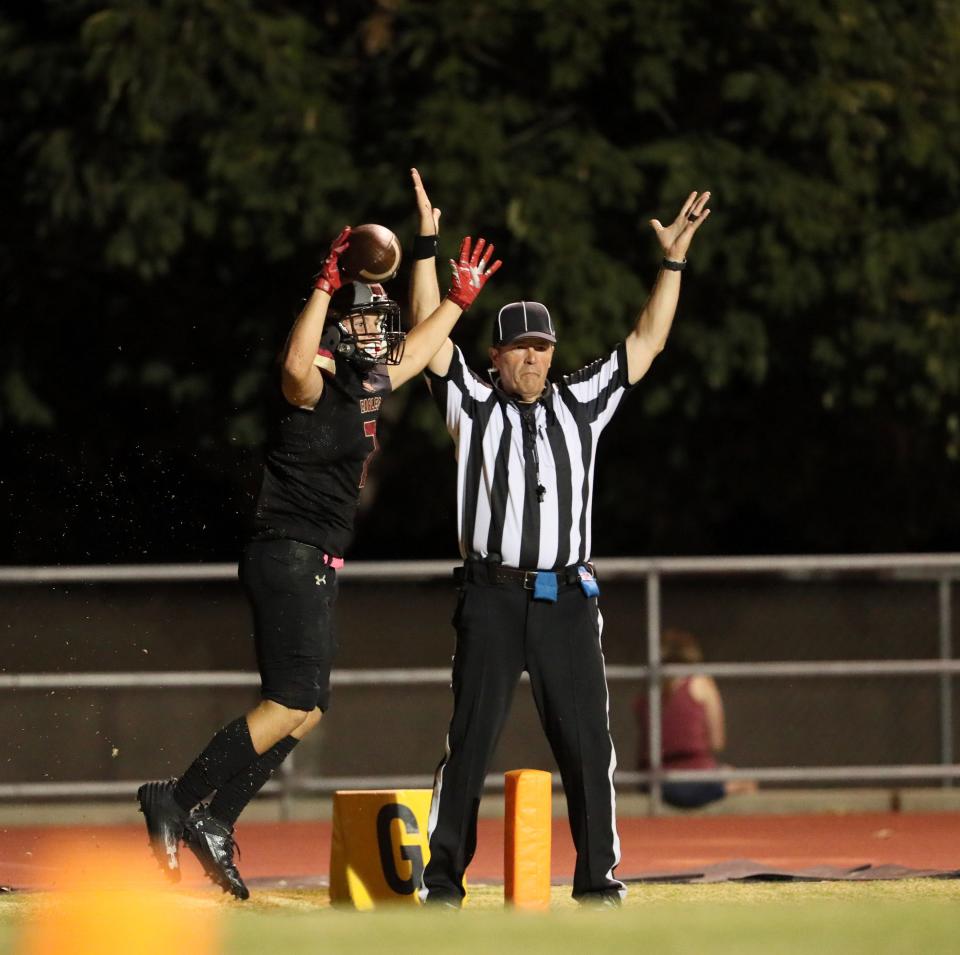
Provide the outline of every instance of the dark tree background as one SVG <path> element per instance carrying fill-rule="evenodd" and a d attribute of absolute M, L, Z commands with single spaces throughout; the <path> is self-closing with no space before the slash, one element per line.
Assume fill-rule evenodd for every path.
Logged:
<path fill-rule="evenodd" d="M 562 332 L 556 370 L 571 370 L 622 338 L 646 296 L 659 256 L 647 219 L 672 216 L 690 189 L 712 189 L 714 213 L 695 243 L 670 344 L 603 438 L 598 469 L 594 550 L 604 554 L 956 550 L 960 543 L 960 8 L 950 0 L 697 0 L 673 5 L 651 0 L 329 0 L 323 3 L 239 0 L 62 0 L 0 13 L 0 195 L 2 199 L 0 401 L 3 464 L 0 488 L 0 563 L 229 559 L 236 556 L 258 477 L 262 395 L 278 348 L 330 237 L 346 222 L 383 221 L 409 243 L 415 223 L 407 169 L 417 164 L 443 213 L 442 250 L 450 255 L 465 231 L 494 240 L 506 264 L 456 334 L 481 368 L 492 314 L 501 301 L 536 297 L 550 305 Z M 364 505 L 353 557 L 453 555 L 453 463 L 449 442 L 422 386 L 414 383 L 388 404 L 380 459 Z M 403 301 L 405 269 L 391 289 Z"/>

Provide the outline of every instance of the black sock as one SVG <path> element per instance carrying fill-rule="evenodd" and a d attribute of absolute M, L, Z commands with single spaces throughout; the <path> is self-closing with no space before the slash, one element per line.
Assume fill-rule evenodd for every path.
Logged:
<path fill-rule="evenodd" d="M 240 717 L 218 731 L 207 746 L 195 760 L 180 779 L 173 792 L 174 801 L 187 812 L 244 768 L 257 760 L 258 756 L 253 746 L 245 717 Z"/>
<path fill-rule="evenodd" d="M 220 787 L 210 805 L 210 811 L 219 820 L 233 825 L 243 810 L 266 783 L 299 741 L 291 736 L 287 736 L 261 755 L 252 763 L 242 769 Z"/>

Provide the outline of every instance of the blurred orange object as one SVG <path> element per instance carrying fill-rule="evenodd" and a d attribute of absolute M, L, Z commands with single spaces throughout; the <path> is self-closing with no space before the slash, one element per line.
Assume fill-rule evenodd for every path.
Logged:
<path fill-rule="evenodd" d="M 86 840 L 55 847 L 48 843 L 41 853 L 46 863 L 57 871 L 57 890 L 39 902 L 23 925 L 17 955 L 106 955 L 113 952 L 133 955 L 215 955 L 219 950 L 217 903 L 169 889 L 147 851 L 137 852 L 107 838 L 94 842 Z"/>

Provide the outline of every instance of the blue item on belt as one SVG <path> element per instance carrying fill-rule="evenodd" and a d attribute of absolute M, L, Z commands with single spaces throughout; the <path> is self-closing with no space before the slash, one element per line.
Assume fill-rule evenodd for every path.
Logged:
<path fill-rule="evenodd" d="M 578 573 L 580 580 L 580 585 L 587 598 L 598 597 L 600 592 L 598 584 L 590 569 L 583 565 L 578 565 Z"/>
<path fill-rule="evenodd" d="M 533 592 L 533 598 L 536 600 L 542 600 L 550 602 L 556 602 L 558 590 L 557 583 L 557 574 L 553 572 L 542 571 L 537 573 L 535 580 Z"/>

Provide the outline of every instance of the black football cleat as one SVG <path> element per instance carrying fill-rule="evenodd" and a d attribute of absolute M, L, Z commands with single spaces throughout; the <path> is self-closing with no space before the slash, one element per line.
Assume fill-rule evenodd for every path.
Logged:
<path fill-rule="evenodd" d="M 137 795 L 141 811 L 144 815 L 150 844 L 158 863 L 169 879 L 175 882 L 180 881 L 179 844 L 184 835 L 184 828 L 189 815 L 178 806 L 173 797 L 173 792 L 177 779 L 149 782 L 139 787 Z"/>
<path fill-rule="evenodd" d="M 233 855 L 236 845 L 233 835 L 233 827 L 213 816 L 205 805 L 193 810 L 186 824 L 184 843 L 195 855 L 209 878 L 226 892 L 241 900 L 247 900 L 250 894 L 233 860 Z"/>

